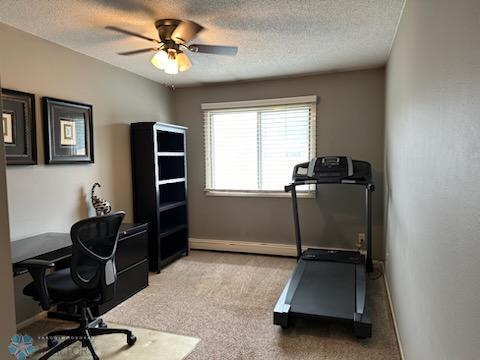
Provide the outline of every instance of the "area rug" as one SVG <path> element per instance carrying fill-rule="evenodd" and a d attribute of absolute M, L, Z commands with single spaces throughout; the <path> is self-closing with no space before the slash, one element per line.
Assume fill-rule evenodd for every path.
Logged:
<path fill-rule="evenodd" d="M 123 325 L 110 322 L 108 324 L 109 328 L 126 328 L 132 331 L 137 338 L 136 343 L 131 347 L 126 344 L 126 336 L 119 334 L 105 335 L 91 338 L 93 345 L 98 356 L 103 360 L 121 360 L 125 359 L 146 360 L 152 359 L 165 360 L 182 360 L 189 355 L 200 341 L 198 338 L 173 334 L 154 330 Z M 71 323 L 67 323 L 55 320 L 45 319 L 35 323 L 28 327 L 21 330 L 21 334 L 27 334 L 32 337 L 34 346 L 37 350 L 30 359 L 37 359 L 43 355 L 47 350 L 46 345 L 46 340 L 42 336 L 56 329 L 73 327 Z M 77 360 L 92 359 L 91 355 L 87 348 L 82 348 L 79 341 L 50 358 L 53 360 L 59 359 L 66 360 Z"/>

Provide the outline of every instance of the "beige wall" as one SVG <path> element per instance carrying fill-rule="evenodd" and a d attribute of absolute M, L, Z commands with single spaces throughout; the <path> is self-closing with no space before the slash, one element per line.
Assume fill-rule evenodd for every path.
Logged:
<path fill-rule="evenodd" d="M 480 18 L 480 2 L 476 0 L 425 0 L 407 2 L 387 69 L 386 173 L 387 183 L 387 272 L 405 356 L 409 360 L 420 360 L 480 359 L 480 274 L 480 193 L 479 189 L 480 167 L 480 44 L 479 40 Z"/>
<path fill-rule="evenodd" d="M 0 65 L 3 87 L 36 94 L 38 166 L 11 166 L 7 168 L 7 175 L 11 236 L 12 240 L 35 234 L 51 231 L 67 232 L 74 221 L 87 216 L 90 187 L 96 180 L 102 184 L 101 195 L 110 201 L 114 209 L 127 211 L 126 221 L 132 221 L 132 196 L 129 135 L 129 123 L 139 121 L 171 121 L 171 91 L 157 83 L 4 25 L 0 24 L 0 42 L 2 46 Z M 44 165 L 43 128 L 40 101 L 41 96 L 47 96 L 93 104 L 95 164 L 71 165 Z M 37 310 L 29 299 L 20 294 L 23 286 L 29 278 L 25 276 L 16 279 L 17 309 L 17 321 L 23 320 Z"/>
<path fill-rule="evenodd" d="M 205 177 L 203 135 L 203 116 L 199 106 L 204 102 L 234 101 L 309 95 L 317 95 L 320 99 L 317 109 L 318 154 L 350 155 L 354 158 L 370 161 L 373 165 L 375 181 L 378 190 L 374 195 L 374 254 L 377 258 L 382 257 L 383 213 L 382 209 L 384 102 L 384 68 L 371 70 L 339 73 L 287 79 L 249 82 L 229 85 L 207 86 L 176 89 L 173 96 L 176 122 L 189 127 L 188 138 L 188 163 L 190 236 L 196 238 L 219 239 L 294 244 L 290 198 L 250 198 L 205 196 L 203 190 Z M 357 216 L 363 213 L 363 192 L 358 188 L 333 186 L 319 190 L 317 199 L 300 199 L 300 207 L 304 244 L 337 247 L 353 247 L 357 232 L 362 231 L 362 225 Z"/>
<path fill-rule="evenodd" d="M 10 256 L 10 243 L 7 196 L 4 149 L 3 136 L 0 139 L 0 282 L 2 285 L 2 294 L 0 298 L 0 317 L 1 321 L 0 328 L 0 358 L 6 358 L 8 354 L 6 350 L 12 335 L 15 334 L 15 311 L 13 287 L 13 277 Z M 0 114 L 2 109 L 1 96 L 0 97 Z M 2 125 L 0 122 L 0 129 L 2 129 Z M 1 85 L 0 87 L 0 96 L 1 94 Z"/>

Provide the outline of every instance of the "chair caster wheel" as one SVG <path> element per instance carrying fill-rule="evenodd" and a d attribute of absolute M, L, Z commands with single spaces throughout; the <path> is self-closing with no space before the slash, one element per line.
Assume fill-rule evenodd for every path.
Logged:
<path fill-rule="evenodd" d="M 106 323 L 102 321 L 100 323 L 99 321 L 98 328 L 106 329 L 108 327 Z"/>
<path fill-rule="evenodd" d="M 57 340 L 54 338 L 49 338 L 47 342 L 47 345 L 49 349 L 50 349 L 58 345 L 58 340 Z"/>
<path fill-rule="evenodd" d="M 127 336 L 127 344 L 130 346 L 134 345 L 137 339 L 135 335 L 131 334 Z"/>

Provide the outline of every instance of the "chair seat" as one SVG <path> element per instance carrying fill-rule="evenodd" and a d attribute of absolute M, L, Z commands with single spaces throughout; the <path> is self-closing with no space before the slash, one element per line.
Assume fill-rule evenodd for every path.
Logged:
<path fill-rule="evenodd" d="M 99 297 L 99 296 L 91 291 L 83 289 L 76 285 L 71 276 L 70 268 L 57 270 L 45 276 L 46 284 L 49 294 L 50 299 L 54 302 L 74 302 L 87 299 L 92 301 Z M 34 282 L 32 282 L 23 288 L 23 293 L 28 296 L 38 299 L 38 293 Z"/>

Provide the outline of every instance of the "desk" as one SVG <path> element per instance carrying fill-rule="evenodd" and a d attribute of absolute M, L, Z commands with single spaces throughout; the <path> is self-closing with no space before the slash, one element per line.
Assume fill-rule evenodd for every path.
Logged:
<path fill-rule="evenodd" d="M 148 286 L 148 247 L 147 224 L 122 224 L 120 228 L 119 239 L 115 259 L 117 275 L 116 293 L 114 299 L 105 304 L 98 306 L 92 310 L 95 316 L 101 315 L 133 295 L 137 292 Z M 28 259 L 39 259 L 48 260 L 56 264 L 56 268 L 61 268 L 68 267 L 71 256 L 71 252 L 72 242 L 68 233 L 46 233 L 18 240 L 11 241 L 11 256 L 14 275 L 24 274 L 28 271 L 18 263 Z"/>
<path fill-rule="evenodd" d="M 28 259 L 41 259 L 50 261 L 55 263 L 70 258 L 71 254 L 71 249 L 72 243 L 69 234 L 65 233 L 46 233 L 18 240 L 11 242 L 11 257 L 13 266 L 14 276 L 28 272 L 26 269 L 21 267 L 18 263 Z"/>

